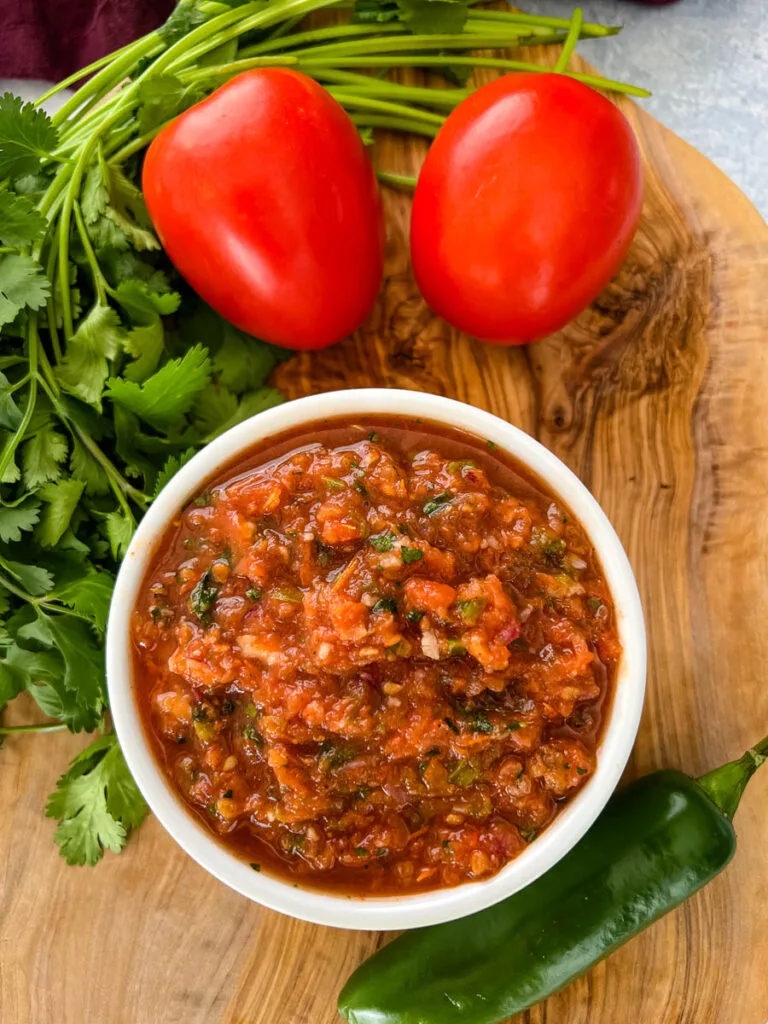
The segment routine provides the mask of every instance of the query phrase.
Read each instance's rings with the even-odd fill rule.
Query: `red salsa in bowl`
[[[263,443],[219,473],[167,528],[150,564],[131,623],[137,700],[151,744],[175,790],[219,838],[253,866],[319,889],[360,895],[404,894],[489,878],[521,852],[583,786],[595,769],[597,743],[621,652],[610,593],[588,537],[568,509],[522,466],[489,442],[427,422],[380,416],[318,422]]]

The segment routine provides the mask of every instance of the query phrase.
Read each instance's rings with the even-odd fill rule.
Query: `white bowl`
[[[645,633],[641,604],[629,561],[611,524],[589,491],[557,457],[522,431],[495,416],[459,402],[431,394],[391,389],[362,389],[321,394],[293,401],[254,416],[211,442],[177,473],[151,506],[137,530],[118,576],[110,611],[107,640],[108,689],[113,720],[129,768],[154,814],[179,845],[211,874],[245,896],[265,906],[310,922],[352,929],[406,929],[451,920],[479,911],[524,888],[557,863],[575,844],[596,819],[618,783],[634,743],[642,712],[646,669]],[[418,417],[461,428],[493,442],[527,466],[569,506],[587,532],[599,558],[613,598],[623,654],[616,677],[613,700],[598,749],[597,768],[591,779],[532,844],[492,878],[436,891],[409,895],[355,898],[303,889],[264,872],[257,873],[227,849],[202,825],[172,789],[151,750],[137,711],[131,654],[130,619],[150,558],[171,519],[223,465],[264,439],[326,417],[384,414]]]

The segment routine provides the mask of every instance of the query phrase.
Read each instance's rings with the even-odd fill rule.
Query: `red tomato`
[[[512,74],[481,87],[451,113],[430,148],[415,190],[411,224],[411,253],[416,280],[428,304],[449,323],[470,335],[498,344],[526,343],[560,329],[598,295],[616,272],[628,249],[639,220],[642,198],[642,174],[638,146],[628,121],[610,101],[589,87],[561,74]]]
[[[150,145],[144,164],[143,187],[150,216],[171,261],[192,286],[217,311],[244,331],[279,345],[299,349],[322,348],[357,329],[373,305],[382,279],[384,231],[380,197],[372,165],[353,123],[333,98],[310,78],[288,69],[268,68],[244,72],[172,122]]]

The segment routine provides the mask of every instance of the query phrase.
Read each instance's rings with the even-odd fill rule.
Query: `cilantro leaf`
[[[463,30],[468,16],[469,0],[397,0],[402,19],[414,34],[460,34]]]
[[[15,452],[13,452],[8,461],[4,472],[0,478],[0,483],[10,484],[15,483],[20,479],[21,474],[15,460]],[[12,436],[10,432],[0,429],[0,451],[4,450],[7,444],[11,443]]]
[[[184,84],[174,75],[165,73],[153,76],[142,81],[139,87],[139,97],[140,105],[138,109],[139,134],[144,134],[175,117],[203,98],[204,94],[199,87]]]
[[[88,618],[101,632],[105,631],[114,583],[114,576],[103,570],[92,570],[85,575],[57,587],[51,595],[51,599],[56,599],[71,607],[79,614]]]
[[[110,489],[109,481],[105,472],[101,466],[85,447],[79,439],[74,438],[70,461],[70,471],[73,479],[81,481],[85,487],[85,494],[96,495],[108,493]]]
[[[71,479],[53,483],[47,483],[37,491],[37,495],[46,503],[38,526],[35,532],[35,536],[39,544],[44,547],[53,547],[58,544],[69,525],[76,507],[83,493],[84,485],[81,481]]]
[[[136,279],[121,281],[116,290],[115,298],[126,311],[133,321],[140,324],[152,324],[158,315],[169,315],[177,311],[181,301],[181,297],[178,292],[172,291],[157,292],[152,289],[151,283]]]
[[[36,209],[35,204],[25,197],[14,194],[6,188],[0,188],[0,242],[7,246],[21,246],[30,244],[42,238],[47,224],[45,217]]]
[[[107,185],[108,172],[100,148],[97,159],[90,164],[86,172],[80,197],[81,212],[86,225],[94,225],[105,212],[109,198],[109,193]]]
[[[0,372],[0,426],[14,432],[21,423],[23,418],[21,411],[13,398],[13,391],[10,383],[4,374]]]
[[[21,454],[24,483],[29,490],[34,490],[44,483],[58,479],[62,472],[61,464],[66,460],[68,450],[66,439],[48,423],[22,445]]]
[[[116,166],[109,164],[109,203],[106,209],[106,215],[125,236],[135,250],[160,250],[160,244],[155,235],[152,226],[141,191]]]
[[[113,559],[118,560],[126,553],[135,529],[135,523],[122,513],[115,512],[109,514],[106,518],[106,528]]]
[[[40,264],[29,256],[13,253],[0,256],[0,326],[12,322],[22,308],[37,310],[44,306],[50,293],[50,283]]]
[[[0,662],[0,709],[5,704],[12,700],[27,688],[26,674],[23,670],[5,660],[4,662]]]
[[[127,379],[137,383],[142,382],[154,372],[164,353],[165,337],[160,315],[169,315],[177,310],[181,298],[177,292],[152,292],[146,283],[140,280],[127,280],[118,285],[115,297],[137,326],[128,333],[125,343],[126,351],[136,359],[124,368],[123,374]]]
[[[147,812],[147,807],[128,771],[114,733],[95,741],[73,761],[69,769],[58,781],[56,791],[50,795],[46,811],[47,816],[60,819],[55,839],[68,863],[74,865],[97,864],[106,848],[116,853],[121,850],[126,840],[128,830],[140,824]]]
[[[257,391],[251,392],[242,397],[238,406],[226,420],[222,422],[205,437],[206,442],[212,440],[232,427],[264,410],[280,404],[285,400],[281,392],[273,388],[262,388]]]
[[[175,475],[196,453],[195,448],[190,448],[177,455],[173,455],[168,458],[158,476],[153,497],[157,497],[160,492]]]
[[[164,353],[165,341],[164,332],[160,319],[156,318],[154,323],[133,328],[126,337],[125,346],[127,353],[135,357],[133,361],[125,366],[123,370],[123,375],[126,379],[135,383],[140,383],[146,380],[156,369]]]
[[[153,426],[160,428],[172,424],[189,411],[199,394],[207,384],[210,377],[210,362],[206,348],[196,344],[180,359],[169,360],[163,367],[142,384],[114,377],[108,381],[106,395]]]
[[[106,694],[104,652],[96,643],[91,627],[81,619],[68,615],[48,615],[38,605],[36,609],[37,619],[20,629],[17,634],[24,640],[33,639],[57,651],[64,662],[63,684],[75,697],[76,703],[90,719],[90,728],[94,727],[101,718],[106,707]]]
[[[237,396],[227,387],[217,382],[209,384],[199,395],[194,405],[194,422],[196,431],[203,436],[209,436],[219,431],[220,426],[227,422],[237,415],[239,404]]]
[[[180,0],[165,23],[158,30],[158,34],[165,43],[169,46],[182,38],[196,27],[206,21],[206,16],[197,6],[194,0]]]
[[[261,387],[281,356],[274,347],[250,337],[227,323],[223,331],[223,340],[213,359],[214,369],[218,374],[220,382],[237,394]]]
[[[52,575],[46,569],[37,566],[24,564],[0,557],[0,563],[31,596],[41,596],[53,588],[54,582]]]
[[[0,507],[0,540],[4,542],[20,542],[22,531],[30,531],[39,520],[39,505],[36,501],[27,502],[15,507]]]
[[[64,387],[82,400],[100,409],[103,390],[109,374],[108,360],[113,360],[126,342],[126,333],[121,326],[116,311],[109,306],[97,303],[80,323],[72,338],[68,341],[65,358],[57,370],[57,376]]]
[[[354,6],[352,18],[352,23],[387,23],[398,20],[400,16],[398,5],[394,0],[357,0]]]
[[[40,170],[40,158],[47,156],[56,147],[58,140],[57,133],[48,116],[32,103],[24,103],[21,98],[7,92],[0,99],[0,181]]]

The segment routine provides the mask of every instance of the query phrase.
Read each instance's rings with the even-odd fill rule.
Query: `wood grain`
[[[739,753],[768,730],[768,649],[763,640],[768,613],[768,420],[763,403],[768,389],[768,228],[742,194],[709,162],[632,104],[621,101],[639,136],[647,173],[642,225],[619,279],[569,328],[529,349],[500,349],[477,344],[433,318],[418,295],[408,266],[408,197],[385,191],[388,228],[387,279],[379,304],[360,334],[325,352],[298,356],[279,370],[276,382],[292,397],[334,388],[373,385],[396,386],[444,393],[490,410],[531,432],[568,463],[590,487],[618,529],[637,574],[647,617],[650,659],[646,710],[629,775],[672,764],[697,774]],[[77,737],[17,738],[0,749],[0,1019],[11,1024],[334,1024],[336,992],[351,969],[383,940],[379,935],[341,932],[292,921],[251,904],[208,877],[151,820],[119,857],[108,855],[96,870],[68,868],[57,855],[42,807],[64,762],[83,745]],[[737,819],[740,847],[733,865],[707,889],[565,991],[516,1019],[516,1024],[763,1024],[768,1018],[768,930],[763,926],[768,897],[768,773],[754,779]],[[420,141],[384,136],[375,155],[382,168],[415,173],[426,149]]]

